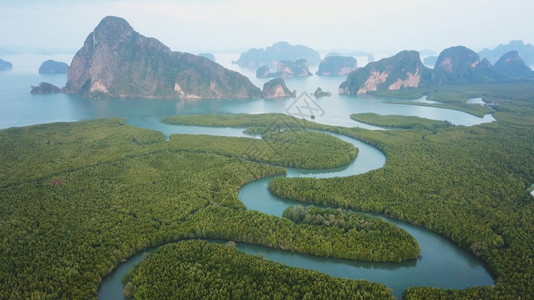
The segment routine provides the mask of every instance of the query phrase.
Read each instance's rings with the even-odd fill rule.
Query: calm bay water
[[[265,113],[272,112],[285,113],[296,99],[274,100],[158,100],[124,99],[91,100],[65,94],[45,95],[30,95],[30,86],[45,80],[62,88],[66,81],[66,75],[36,75],[39,64],[48,58],[30,56],[30,62],[17,68],[16,61],[25,61],[16,56],[13,71],[0,72],[0,128],[56,122],[86,120],[99,118],[120,117],[126,118],[128,124],[161,131],[167,136],[173,133],[180,133],[243,136],[241,129],[180,126],[165,125],[159,121],[161,117],[178,114],[239,113]],[[470,254],[458,248],[445,238],[415,226],[388,219],[409,232],[417,239],[424,253],[417,260],[398,264],[374,263],[359,263],[343,260],[312,257],[251,245],[237,245],[244,251],[252,254],[263,253],[266,258],[286,264],[320,271],[337,277],[365,279],[382,283],[393,289],[397,298],[408,286],[429,286],[461,289],[469,286],[492,285],[493,281],[484,266]],[[325,113],[316,117],[314,121],[325,124],[352,127],[357,126],[373,129],[377,129],[351,120],[348,116],[352,113],[374,112],[380,114],[412,115],[439,120],[447,120],[454,124],[467,126],[494,121],[492,115],[480,118],[465,113],[452,110],[385,103],[383,99],[370,96],[354,97],[337,95],[337,88],[344,78],[327,78],[314,76],[309,78],[285,80],[290,90],[312,93],[317,87],[333,93],[332,97],[319,98],[316,103]],[[381,167],[386,160],[381,152],[370,146],[352,139],[341,137],[357,146],[360,150],[357,159],[349,166],[323,171],[288,169],[288,177],[306,176],[321,177],[348,176],[362,173]],[[266,190],[268,178],[246,184],[238,194],[248,208],[279,216],[286,206],[296,203],[276,198]],[[116,299],[123,296],[120,278],[136,260],[142,259],[140,253],[123,264],[104,280],[99,291],[99,299]],[[253,78],[251,71],[243,71],[260,88],[266,80]]]

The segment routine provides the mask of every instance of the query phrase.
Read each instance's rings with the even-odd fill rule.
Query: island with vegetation
[[[68,70],[69,66],[67,63],[55,61],[53,60],[47,60],[42,63],[38,70],[39,75],[40,74],[66,74]]]

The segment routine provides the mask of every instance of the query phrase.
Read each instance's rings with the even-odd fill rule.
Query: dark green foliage
[[[353,145],[326,134],[301,130],[266,131],[265,127],[261,129],[263,135],[262,139],[244,138],[236,138],[209,136],[171,135],[171,143],[175,149],[208,152],[241,157],[248,160],[259,162],[265,162],[283,166],[313,169],[320,169],[336,167],[346,165],[356,157],[357,150]]]
[[[415,258],[419,255],[419,248],[416,240],[404,230],[397,227],[380,219],[349,211],[344,211],[340,209],[331,209],[319,208],[311,206],[305,208],[299,205],[295,207],[289,207],[283,212],[283,217],[287,218],[298,224],[305,224],[338,228],[345,234],[351,236],[356,240],[352,243],[358,245],[358,253],[367,255],[360,260],[374,260],[395,262]],[[379,251],[373,252],[366,249],[375,249],[377,244],[381,243],[394,244],[393,248],[387,249],[381,246]],[[349,246],[337,244],[334,248],[339,250]]]
[[[495,288],[470,289],[460,292],[445,292],[441,290],[431,289],[428,298],[438,298],[442,295],[448,294],[462,298],[527,298],[534,294],[533,286],[534,278],[534,199],[525,190],[534,180],[534,86],[515,84],[511,85],[489,85],[485,92],[485,101],[494,107],[497,122],[470,127],[459,127],[438,129],[436,134],[413,131],[369,131],[358,129],[346,129],[345,133],[372,143],[384,151],[387,157],[387,162],[384,168],[358,176],[330,179],[292,178],[277,178],[270,182],[270,190],[283,197],[318,204],[352,208],[357,210],[378,212],[422,226],[448,237],[462,247],[472,252],[486,262],[497,279]],[[424,298],[425,290],[409,290],[417,298]],[[457,97],[466,99],[459,90]]]
[[[286,219],[246,210],[237,197],[237,189],[247,182],[263,177],[284,174],[284,168],[251,162],[242,158],[249,142],[265,142],[261,140],[219,138],[220,146],[213,150],[222,154],[209,153],[208,149],[199,145],[195,146],[195,138],[201,140],[207,137],[173,136],[168,143],[162,133],[125,125],[121,118],[73,123],[59,123],[0,130],[0,242],[0,298],[18,299],[25,298],[45,298],[84,299],[94,297],[102,277],[106,275],[122,260],[148,247],[187,238],[216,238],[246,242],[317,255],[357,259],[366,257],[356,251],[358,246],[336,249],[336,243],[350,244],[351,237],[334,228],[296,224]],[[291,149],[298,153],[311,153],[322,147],[314,143],[333,142],[333,138],[316,133],[306,133],[296,136],[297,132],[287,132],[279,136],[295,142]],[[339,145],[342,149],[347,146],[341,141]],[[321,151],[328,151],[330,144]],[[274,163],[273,158],[265,162]],[[392,247],[386,244],[378,247]]]
[[[412,129],[422,129],[429,130],[433,131],[439,128],[444,128],[453,126],[454,125],[447,121],[439,121],[423,118],[411,116],[400,116],[396,115],[384,116],[373,113],[362,113],[358,114],[352,114],[351,119],[364,123],[377,126],[389,128]]]
[[[168,245],[161,247],[130,271],[123,279],[128,290],[124,290],[132,295],[134,299],[208,299],[366,299],[392,299],[391,291],[380,284],[374,284],[359,280],[338,279],[313,271],[290,267],[264,260],[260,257],[247,255],[232,247],[196,240],[191,240]]]

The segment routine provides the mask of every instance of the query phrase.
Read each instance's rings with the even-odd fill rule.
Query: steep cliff
[[[321,76],[346,76],[351,72],[357,69],[357,61],[354,57],[346,56],[327,56],[320,64],[316,73],[316,75]]]
[[[125,19],[109,16],[104,18],[87,38],[82,48],[78,51],[73,59],[68,72],[67,81],[64,92],[90,97],[145,98],[186,98],[193,99],[206,98],[210,99],[233,98],[261,98],[261,90],[255,86],[244,76],[236,72],[229,70],[206,58],[180,52],[174,52],[154,38],[147,38],[133,30]]]
[[[382,59],[378,61],[367,64],[364,68],[360,68],[352,72],[347,76],[347,80],[340,85],[339,90],[340,94],[347,94],[358,95],[379,90],[397,90],[403,88],[428,86],[434,81],[432,70],[425,67],[422,63],[418,52],[414,51],[402,51],[392,57]]]

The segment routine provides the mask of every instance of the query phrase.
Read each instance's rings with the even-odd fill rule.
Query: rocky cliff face
[[[347,77],[347,80],[340,85],[339,92],[343,94],[361,95],[372,91],[383,90],[397,90],[402,88],[427,86],[433,82],[433,75],[431,70],[423,65],[420,59],[419,53],[415,51],[403,51],[390,58],[385,58],[379,61],[370,63],[366,66],[350,73]]]
[[[54,61],[55,60],[48,60],[44,62],[43,62],[39,68],[38,72],[40,73],[38,74],[66,74],[68,70],[69,66],[67,63]]]
[[[135,31],[124,19],[109,16],[104,18],[95,29],[87,38],[83,46],[76,54],[70,66],[67,77],[67,83],[64,89],[66,93],[78,94],[87,97],[148,98],[186,98],[193,99],[204,98],[211,99],[234,98],[261,98],[261,91],[244,76],[236,72],[227,69],[208,59],[190,54],[172,51],[156,39],[145,37]]]
[[[275,78],[265,83],[263,87],[263,97],[266,98],[281,98],[296,97],[296,91],[291,92],[287,87],[284,80],[280,78]]]
[[[11,70],[12,68],[12,63],[4,60],[0,59],[0,71],[2,71]]]
[[[320,64],[316,73],[316,75],[321,76],[345,76],[351,72],[357,69],[357,61],[354,57],[346,56],[327,56]]]

